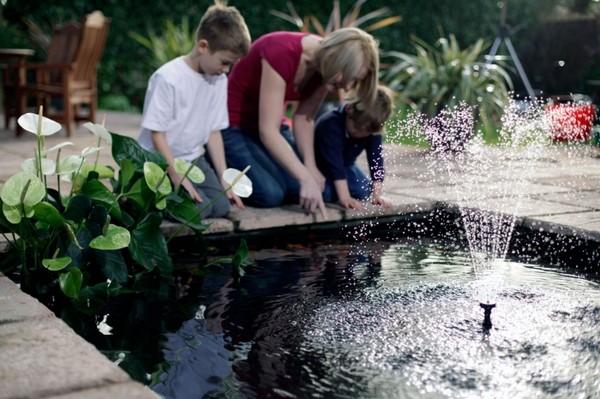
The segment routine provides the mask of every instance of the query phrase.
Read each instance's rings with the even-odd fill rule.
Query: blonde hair
[[[345,86],[358,75],[362,67],[366,66],[368,70],[365,78],[357,82],[353,90],[358,98],[368,107],[375,101],[376,90],[379,79],[379,63],[378,44],[372,36],[359,28],[348,27],[336,30],[326,35],[321,42],[315,54],[315,60],[324,82],[332,81],[337,75],[342,74],[342,84]]]
[[[356,98],[349,101],[346,109],[346,113],[349,118],[353,120],[356,125],[371,133],[376,133],[382,131],[384,124],[391,114],[393,107],[393,91],[384,85],[379,84],[376,89],[376,94],[374,103],[370,106],[366,106],[360,99]]]
[[[211,52],[222,51],[230,51],[239,56],[243,56],[248,53],[251,41],[249,31],[244,19],[236,7],[226,5],[226,1],[220,0],[216,0],[214,4],[207,9],[200,21],[196,31],[196,41],[207,40]]]

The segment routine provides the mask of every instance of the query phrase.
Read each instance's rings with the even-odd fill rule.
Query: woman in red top
[[[228,81],[228,102],[230,125],[223,133],[227,164],[241,170],[250,165],[248,176],[253,181],[253,192],[249,199],[249,204],[259,207],[276,207],[285,203],[298,202],[308,212],[314,212],[318,209],[326,217],[322,194],[325,179],[317,169],[314,154],[314,117],[327,92],[337,90],[352,91],[367,105],[373,103],[377,87],[379,63],[377,43],[372,36],[357,28],[342,28],[322,37],[307,33],[291,32],[273,32],[260,37],[251,46],[249,53],[234,66]],[[286,106],[289,101],[298,102],[292,118],[293,136],[284,120]]]

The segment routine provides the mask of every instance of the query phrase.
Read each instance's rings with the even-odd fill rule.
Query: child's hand
[[[239,210],[245,210],[244,205],[240,197],[239,197],[234,193],[230,190],[226,192],[226,194],[231,204],[235,204]]]
[[[382,196],[373,196],[372,200],[371,201],[372,204],[377,205],[383,206],[386,209],[391,207],[392,206],[392,202],[388,199]]]
[[[340,199],[338,203],[347,209],[352,209],[361,210],[365,207],[364,206],[362,202],[356,199],[352,198],[349,198],[345,199]]]
[[[240,197],[235,194],[232,189],[229,189],[230,186],[228,182],[227,182],[223,179],[221,179],[221,186],[222,186],[224,190],[226,190],[225,194],[231,204],[235,204],[240,210],[244,210],[244,205]]]
[[[198,203],[202,203],[204,201],[203,200],[194,186],[188,179],[186,179],[181,182],[181,184],[189,194],[193,200],[194,200]]]

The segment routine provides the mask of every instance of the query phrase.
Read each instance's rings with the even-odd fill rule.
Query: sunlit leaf
[[[232,168],[227,168],[223,173],[223,179],[232,186],[232,191],[240,197],[247,198],[252,194],[252,183],[250,179],[245,175],[245,171],[241,173],[239,170]]]
[[[70,298],[77,298],[82,285],[83,279],[82,273],[77,267],[73,267],[67,272],[59,275],[59,284],[61,289],[66,296]]]
[[[163,195],[166,195],[172,191],[172,189],[170,181],[166,175],[166,173],[161,167],[156,164],[152,162],[144,162],[144,174],[145,180],[149,188],[155,193],[159,193]]]
[[[69,265],[72,261],[72,258],[68,257],[64,257],[52,259],[43,259],[42,261],[42,265],[48,269],[52,271],[58,271],[63,269]]]
[[[33,206],[40,202],[46,195],[45,187],[41,180],[36,176],[28,172],[22,171],[9,178],[4,185],[0,193],[0,197],[5,204],[15,206],[22,203],[31,206]],[[27,190],[23,199],[23,193],[25,189]]]
[[[38,129],[39,115],[32,113],[27,113],[19,117],[17,121],[20,127],[27,131],[37,135],[38,133]],[[61,130],[61,125],[58,123],[46,117],[42,117],[41,130],[40,135],[45,136],[53,135],[54,134]]]
[[[131,238],[130,234],[128,230],[122,227],[110,224],[107,231],[105,235],[99,236],[90,241],[89,246],[95,249],[104,250],[115,250],[125,248],[129,245]]]
[[[177,173],[183,176],[187,171],[187,178],[194,183],[198,184],[204,182],[205,176],[201,169],[195,165],[193,165],[189,162],[179,158],[176,158],[174,162],[174,166]]]
[[[11,223],[16,224],[20,223],[22,219],[21,208],[18,206],[14,206],[3,203],[2,206],[2,211],[7,220]]]
[[[112,143],[112,137],[110,133],[108,131],[103,125],[90,122],[86,122],[83,126],[90,130],[93,134],[102,139],[109,145],[113,144]]]
[[[98,178],[103,179],[110,178],[114,177],[114,170],[107,166],[98,165],[91,163],[87,163],[82,166],[80,172],[81,176],[87,177],[91,171],[98,173]]]
[[[160,210],[164,210],[166,208],[167,204],[167,202],[166,197],[162,197],[159,201],[156,202],[156,208]]]

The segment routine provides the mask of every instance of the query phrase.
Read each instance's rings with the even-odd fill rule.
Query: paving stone
[[[127,383],[122,383],[109,385],[104,387],[74,392],[48,397],[45,399],[160,399],[161,397],[150,389],[139,383],[129,382]]]
[[[584,207],[558,203],[529,198],[523,198],[515,199],[507,198],[503,199],[493,198],[492,199],[472,200],[457,203],[459,206],[464,207],[484,210],[490,212],[494,212],[504,214],[514,215],[518,217],[528,217],[553,215],[569,213],[584,212],[588,210]]]
[[[596,191],[578,191],[574,192],[546,194],[538,197],[543,200],[583,207],[586,207],[591,209],[600,210],[600,192]],[[600,185],[596,187],[600,189]]]
[[[95,349],[95,347],[76,334],[62,321],[54,317],[29,318],[21,322],[3,324],[0,329],[0,398],[41,398],[55,394],[97,387],[112,383],[119,383],[129,381],[129,377],[124,371]]]
[[[590,211],[585,212],[538,217],[534,219],[527,218],[522,223],[523,226],[536,230],[542,229],[553,233],[569,235],[575,235],[593,240],[600,241],[600,211]]]
[[[0,326],[9,322],[21,321],[29,318],[40,317],[52,317],[55,315],[36,299],[23,293],[17,284],[5,276],[0,275]]]

